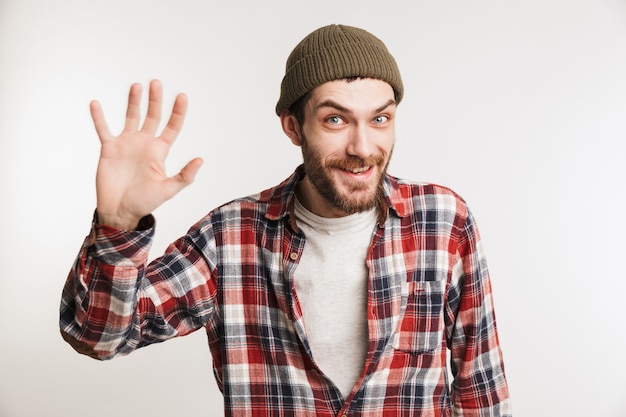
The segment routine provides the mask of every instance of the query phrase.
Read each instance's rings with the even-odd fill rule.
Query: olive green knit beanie
[[[403,94],[403,86],[400,74],[396,62],[382,41],[370,33],[362,29],[349,26],[334,24],[317,29],[304,38],[294,49],[287,59],[285,75],[281,84],[281,94],[276,106],[276,114],[280,115],[283,110],[288,109],[300,98],[319,85],[328,81],[352,77],[371,78],[379,79],[389,83],[395,91],[397,103],[401,101]]]

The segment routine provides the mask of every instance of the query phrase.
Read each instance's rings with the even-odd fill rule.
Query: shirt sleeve
[[[453,404],[453,416],[492,417],[511,416],[510,398],[496,326],[490,278],[483,249],[473,216],[470,211],[460,233],[457,254],[458,258],[453,269],[446,310],[446,321],[448,342],[451,352],[451,368],[454,379],[451,388],[451,396]]]
[[[195,226],[187,234],[170,245],[164,255],[147,264],[148,254],[154,233],[154,219],[150,215],[142,220],[136,231],[124,231],[93,223],[91,233],[85,240],[67,278],[62,294],[60,310],[60,330],[64,339],[78,352],[101,360],[127,354],[140,347],[190,333],[204,325],[210,318],[214,310],[216,291],[215,268],[210,267],[206,248],[197,245],[199,235],[206,244],[206,232]]]

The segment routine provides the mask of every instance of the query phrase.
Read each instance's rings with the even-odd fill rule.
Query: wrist
[[[121,230],[132,231],[136,230],[140,222],[143,217],[123,216],[119,216],[107,214],[99,213],[96,208],[95,223],[98,225],[105,225],[117,229]]]

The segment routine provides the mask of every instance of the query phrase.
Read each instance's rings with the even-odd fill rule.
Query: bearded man
[[[302,150],[303,162],[285,182],[253,196],[238,199],[210,211],[167,249],[165,254],[148,263],[148,251],[154,231],[154,219],[150,213],[192,181],[203,162],[198,158],[189,162],[176,176],[168,178],[163,167],[167,152],[182,127],[187,105],[186,95],[178,95],[167,127],[157,136],[161,116],[162,88],[158,81],[151,81],[146,119],[140,127],[140,84],[131,86],[125,128],[118,137],[110,134],[98,102],[91,103],[92,116],[102,147],[96,178],[97,206],[91,230],[66,281],[61,303],[60,326],[63,338],[79,352],[103,360],[204,328],[207,333],[217,382],[224,395],[225,416],[510,416],[509,396],[495,322],[490,281],[476,223],[464,200],[446,187],[400,180],[386,173],[395,143],[396,110],[405,92],[396,62],[382,41],[363,29],[342,25],[329,25],[313,31],[296,46],[288,59],[276,111],[286,136]]]

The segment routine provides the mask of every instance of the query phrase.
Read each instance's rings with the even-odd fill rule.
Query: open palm
[[[140,128],[140,107],[142,88],[140,84],[133,84],[130,90],[125,124],[122,132],[117,136],[111,135],[100,105],[96,100],[91,103],[91,112],[95,127],[101,143],[100,157],[96,176],[97,208],[100,223],[127,230],[134,229],[141,218],[150,213],[185,187],[192,182],[202,163],[200,158],[193,159],[177,174],[171,177],[166,176],[164,163],[170,148],[182,128],[187,108],[187,98],[183,93],[177,96],[168,123],[157,137],[157,132],[161,119],[162,97],[162,87],[159,81],[154,80],[150,83],[149,102],[146,117]]]

